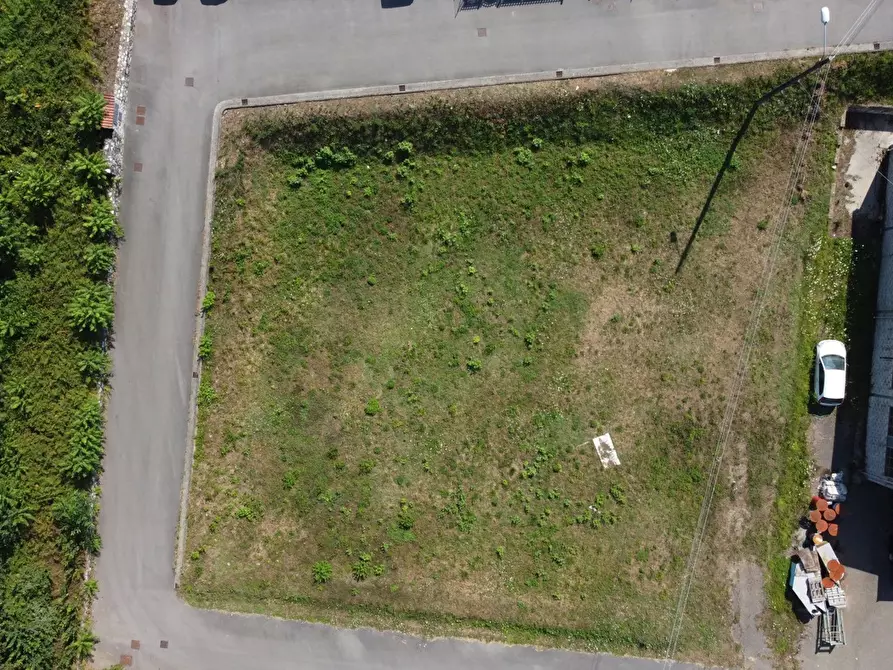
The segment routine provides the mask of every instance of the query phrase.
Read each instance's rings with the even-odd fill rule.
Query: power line
[[[675,655],[697,564],[710,513],[721,464],[731,433],[746,375],[765,303],[765,298],[772,279],[783,236],[792,206],[792,198],[800,178],[830,69],[830,63],[844,45],[848,45],[861,30],[865,22],[883,0],[872,0],[839,42],[826,63],[821,82],[814,88],[812,97],[808,106],[781,210],[772,230],[773,241],[768,262],[764,269],[762,280],[754,301],[754,305],[744,337],[743,354],[739,359],[720,429],[719,438],[710,470],[705,496],[702,504],[671,629],[663,667],[669,668]]]

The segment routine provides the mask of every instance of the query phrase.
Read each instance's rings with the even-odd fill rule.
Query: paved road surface
[[[626,670],[658,667],[651,662],[450,641],[427,642],[368,631],[341,631],[325,627],[192,610],[177,600],[173,588],[173,559],[192,363],[192,337],[212,109],[218,101],[228,98],[527,72],[703,58],[820,46],[819,3],[802,0],[599,0],[581,0],[456,12],[453,0],[418,0],[405,8],[383,9],[379,0],[173,0],[139,1],[128,107],[122,221],[126,234],[119,263],[113,389],[110,404],[100,525],[104,546],[97,568],[101,591],[94,613],[101,661],[117,661],[122,653],[132,653],[134,668],[232,669],[285,667],[334,669],[385,668],[544,668]],[[828,42],[835,43],[864,7],[864,0],[826,0],[833,10]],[[883,41],[893,36],[893,2],[879,9],[857,41]],[[134,125],[136,105],[145,107],[145,125]],[[130,639],[140,639],[141,649],[130,652]]]

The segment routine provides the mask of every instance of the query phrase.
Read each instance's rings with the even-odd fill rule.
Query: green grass
[[[506,102],[451,100],[357,116],[257,116],[231,128],[219,170],[206,345],[184,590],[194,603],[349,623],[364,623],[650,655],[663,654],[741,332],[745,327],[770,234],[759,225],[777,209],[794,139],[786,132],[798,100],[785,100],[762,113],[732,170],[683,275],[672,274],[679,251],[669,233],[688,231],[735,128],[729,106],[767,82],[742,82],[646,92],[615,89],[575,96],[519,95]],[[789,361],[798,319],[787,290],[774,292],[769,308],[777,313],[761,334],[767,347],[746,397],[751,409],[735,427],[751,448],[729,456],[751,473],[743,493],[720,481],[718,520],[736,496],[766,502],[776,481],[760,475],[785,459],[778,442],[786,418],[777,410],[800,371]],[[734,661],[727,583],[706,563],[696,578],[680,649],[689,659]],[[603,471],[587,440],[609,429],[624,465]],[[781,266],[797,276],[810,229],[792,225]],[[711,556],[731,559],[727,522],[710,526]],[[818,206],[809,198],[793,208],[796,221]],[[782,370],[780,379],[759,381],[765,370]]]
[[[90,88],[95,71],[90,56],[87,1],[7,0],[0,4],[0,42],[4,65],[0,70],[0,666],[7,668],[64,668],[90,655],[95,640],[82,614],[95,593],[95,582],[83,583],[86,554],[99,549],[95,523],[96,504],[89,491],[102,457],[102,416],[98,401],[98,385],[109,373],[109,361],[101,346],[111,315],[111,292],[104,286],[114,258],[115,222],[107,211],[105,166],[98,127],[103,103]]]
[[[810,496],[809,481],[814,460],[806,445],[806,434],[809,424],[808,408],[811,398],[811,378],[816,342],[822,339],[842,340],[852,354],[849,363],[850,388],[849,399],[857,413],[867,411],[870,360],[862,352],[871,352],[879,257],[878,240],[854,240],[850,237],[831,237],[828,232],[827,204],[830,198],[830,179],[821,180],[814,179],[810,188],[816,196],[804,219],[811,242],[804,259],[805,273],[797,294],[798,324],[795,363],[797,372],[790,397],[786,401],[789,422],[783,439],[772,529],[766,540],[765,553],[768,557],[767,588],[769,611],[765,627],[771,644],[780,657],[789,659],[795,654],[802,627],[791,614],[791,605],[785,594],[790,560],[787,552],[796,523],[807,508]],[[834,155],[835,147],[829,136],[820,148],[825,154],[825,165]]]

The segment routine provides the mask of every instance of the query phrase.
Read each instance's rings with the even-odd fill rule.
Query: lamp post
[[[830,21],[830,12],[829,7],[825,6],[821,8],[821,19],[823,26],[823,58],[826,52],[827,44],[827,26]]]

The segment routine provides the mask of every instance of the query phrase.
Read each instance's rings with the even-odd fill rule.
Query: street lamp
[[[829,7],[825,6],[821,8],[821,19],[823,26],[823,55],[824,57],[827,45],[827,26],[830,21],[830,12]]]

